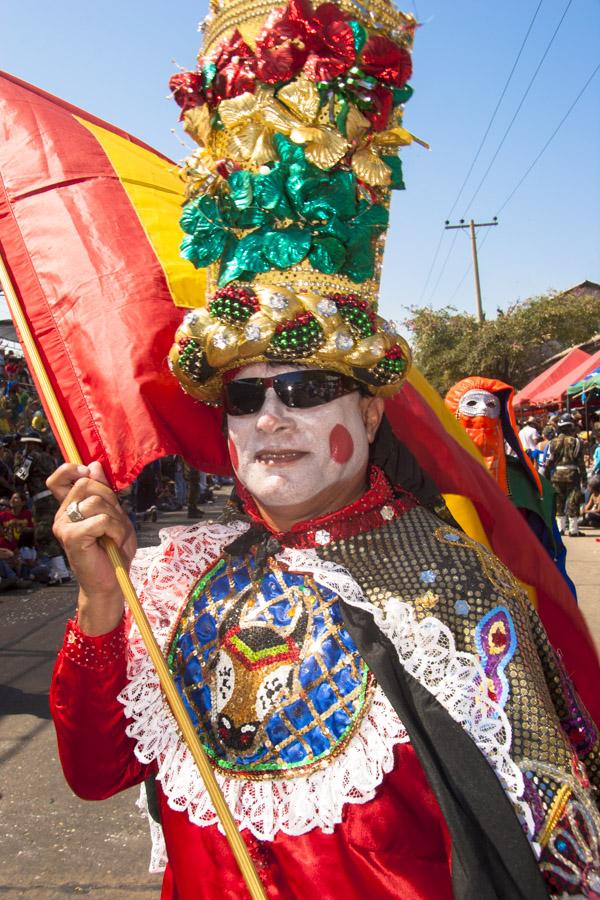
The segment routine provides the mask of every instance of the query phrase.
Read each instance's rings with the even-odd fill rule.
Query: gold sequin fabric
[[[384,611],[391,597],[412,605],[418,622],[432,615],[450,629],[455,638],[457,650],[476,655],[484,668],[490,697],[503,707],[511,726],[511,758],[519,765],[525,760],[525,798],[533,810],[536,840],[549,840],[553,821],[572,792],[568,784],[578,763],[577,750],[585,762],[588,777],[598,785],[598,735],[562,669],[537,616],[516,579],[487,549],[419,506],[383,528],[344,539],[323,548],[319,555],[346,568],[360,585],[368,601]]]

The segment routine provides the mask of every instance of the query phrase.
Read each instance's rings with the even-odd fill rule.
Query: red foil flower
[[[303,70],[307,78],[313,81],[328,81],[346,72],[355,62],[354,36],[346,15],[333,3],[324,3],[314,13],[307,0],[291,0],[287,7],[274,11],[267,21],[256,42],[257,76],[264,83],[275,83],[292,79]]]
[[[367,40],[362,51],[359,65],[366,74],[370,75],[387,84],[396,87],[402,87],[410,78],[412,71],[412,63],[410,55],[407,50],[399,46],[389,39],[380,35],[372,35]]]
[[[311,21],[314,37],[314,48],[309,54],[303,72],[310,81],[329,81],[336,77],[345,73],[354,63],[356,57],[353,31],[347,21],[347,16],[333,3],[325,3],[318,8]]]
[[[291,0],[287,6],[273,11],[267,20],[256,42],[256,50],[257,76],[261,82],[270,84],[292,79],[300,72],[304,65],[313,43],[311,23],[312,17],[312,10],[307,0]]]
[[[215,103],[234,97],[246,92],[254,93],[256,86],[256,62],[253,52],[243,39],[237,28],[231,36],[220,43],[211,58],[217,70],[211,86],[211,91]]]
[[[175,100],[182,110],[182,114],[189,109],[204,104],[206,99],[204,95],[202,84],[202,75],[198,72],[187,71],[174,74],[169,81],[169,87],[173,94]]]
[[[377,85],[370,89],[368,93],[373,105],[372,109],[362,109],[361,111],[365,117],[369,119],[375,131],[384,131],[388,126],[390,117],[393,107],[393,95],[390,89],[382,85]]]

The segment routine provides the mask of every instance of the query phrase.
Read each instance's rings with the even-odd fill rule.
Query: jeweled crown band
[[[205,402],[219,404],[225,372],[257,362],[296,363],[337,370],[361,382],[374,394],[386,395],[394,392],[410,365],[410,350],[391,323],[377,317],[366,301],[361,301],[354,295],[335,294],[325,297],[315,294],[300,294],[282,289],[240,287],[231,285],[216,292],[208,308],[193,310],[187,314],[176,336],[176,342],[171,352],[170,363],[185,390]]]
[[[336,369],[364,383],[374,393],[390,393],[401,385],[411,360],[407,346],[377,314],[377,301],[391,190],[404,188],[398,149],[414,140],[402,126],[403,107],[413,92],[406,82],[412,71],[410,52],[416,22],[384,0],[359,4],[354,0],[320,3],[309,0],[291,0],[285,5],[235,0],[213,3],[205,26],[206,48],[193,72],[182,72],[170,79],[174,95],[181,108],[185,129],[199,145],[181,169],[188,198],[180,221],[184,231],[181,253],[197,267],[208,268],[208,308],[195,310],[183,323],[170,356],[172,368],[186,390],[207,402],[218,402],[224,372],[255,361],[286,361]]]
[[[254,42],[260,31],[266,18],[275,10],[281,7],[281,3],[276,0],[216,0],[211,0],[208,14],[199,27],[204,37],[204,53],[209,54],[218,42],[232,30],[238,27],[246,41]],[[359,22],[365,27],[387,34],[400,45],[408,49],[412,48],[417,21],[411,14],[403,13],[387,0],[373,0],[364,4],[356,0],[339,0],[337,5],[353,19]]]

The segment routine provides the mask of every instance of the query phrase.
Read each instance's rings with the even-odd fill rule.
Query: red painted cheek
[[[231,462],[233,468],[237,471],[239,462],[237,451],[234,442],[230,436],[228,439],[228,449]]]
[[[350,433],[342,424],[337,424],[332,430],[329,437],[331,459],[339,464],[346,464],[351,458],[354,451],[354,444]]]

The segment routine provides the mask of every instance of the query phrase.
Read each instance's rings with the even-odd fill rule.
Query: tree
[[[404,323],[411,333],[415,363],[442,395],[456,382],[472,374],[501,379],[519,389],[530,380],[533,371],[540,368],[546,360],[562,350],[585,341],[600,331],[600,297],[590,293],[580,295],[550,293],[513,304],[504,312],[498,310],[497,317],[478,323],[474,316],[449,307],[436,310],[430,306],[409,308],[410,316]]]

